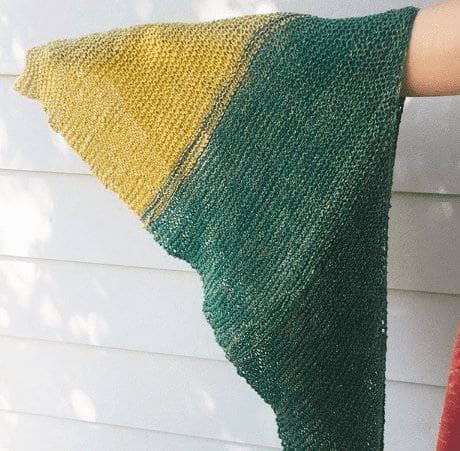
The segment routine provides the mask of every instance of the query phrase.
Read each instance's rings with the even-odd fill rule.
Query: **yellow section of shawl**
[[[92,34],[76,39],[57,40],[28,50],[25,70],[15,82],[15,89],[22,94],[38,100],[48,114],[48,120],[52,128],[63,135],[69,145],[89,166],[92,173],[108,188],[112,190],[139,216],[146,210],[177,163],[183,151],[201,129],[203,119],[211,109],[219,91],[233,76],[242,77],[241,69],[235,69],[245,47],[255,32],[280,14],[273,13],[197,23],[150,24]],[[185,168],[188,172],[193,165],[188,164]]]
[[[292,14],[275,14],[278,16],[276,21],[271,21],[268,26],[254,34],[251,40],[251,45],[246,48],[244,56],[234,68],[228,82],[223,90],[219,94],[218,100],[214,103],[212,112],[207,119],[205,126],[200,128],[200,132],[193,141],[191,149],[184,157],[179,168],[171,179],[164,186],[161,194],[146,214],[144,221],[146,226],[153,220],[157,219],[161,214],[178,187],[183,180],[187,178],[195,166],[211,137],[215,127],[216,127],[230,100],[237,85],[246,72],[248,65],[252,58],[269,34],[273,33],[296,16]]]

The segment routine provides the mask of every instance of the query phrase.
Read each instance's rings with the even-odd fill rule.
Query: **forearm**
[[[404,79],[402,89],[403,94],[407,96],[432,96],[455,95],[460,94],[460,0],[445,0],[420,9],[415,19],[408,50]]]

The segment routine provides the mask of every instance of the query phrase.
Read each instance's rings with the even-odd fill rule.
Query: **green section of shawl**
[[[203,311],[223,349],[240,374],[273,408],[284,450],[383,450],[386,347],[388,217],[396,143],[404,100],[399,90],[412,24],[418,9],[410,7],[355,18],[333,19],[310,16],[297,17],[273,34],[259,49],[189,180],[181,185],[163,214],[148,229],[169,253],[187,261],[200,273],[204,294]]]

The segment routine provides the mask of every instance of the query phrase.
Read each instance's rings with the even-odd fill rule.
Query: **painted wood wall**
[[[166,254],[124,205],[89,174],[89,168],[72,153],[60,136],[51,131],[39,106],[12,91],[13,80],[22,69],[27,48],[55,38],[68,37],[145,22],[195,21],[274,11],[289,11],[336,17],[368,14],[409,4],[401,0],[379,2],[326,0],[319,1],[155,0],[0,0],[0,450],[14,451],[148,450],[229,451],[280,449],[273,412],[237,374],[215,342],[201,311],[202,295],[199,278],[189,265]],[[407,98],[397,148],[390,216],[389,265],[388,271],[389,299],[385,450],[434,450],[456,320],[460,318],[460,153],[460,96],[437,98]],[[412,1],[414,6],[424,6],[427,1]]]

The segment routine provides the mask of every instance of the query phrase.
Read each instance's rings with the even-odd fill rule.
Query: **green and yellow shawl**
[[[371,15],[334,19],[305,14],[283,13],[262,14],[198,23],[149,24],[97,33],[75,39],[56,40],[29,50],[25,69],[14,85],[17,92],[39,101],[47,113],[50,124],[89,165],[94,176],[123,200],[157,242],[171,255],[187,261],[199,274],[204,294],[203,312],[221,346],[241,377],[273,408],[284,450],[383,450],[387,316],[387,260],[388,218],[396,144],[405,97],[400,92],[411,28],[419,8],[409,6]]]

